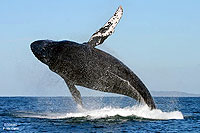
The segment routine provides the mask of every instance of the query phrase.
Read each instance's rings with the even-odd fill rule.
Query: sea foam
[[[142,106],[137,106],[121,108],[107,107],[106,107],[99,109],[88,110],[86,109],[79,109],[79,111],[78,112],[64,113],[59,113],[41,114],[25,114],[21,116],[26,117],[42,118],[51,119],[59,119],[74,118],[78,118],[85,117],[88,119],[97,119],[110,117],[117,116],[126,117],[133,116],[147,119],[160,120],[179,119],[184,119],[183,115],[180,111],[164,112],[159,109],[155,109],[151,110],[150,109],[147,105],[140,105]]]

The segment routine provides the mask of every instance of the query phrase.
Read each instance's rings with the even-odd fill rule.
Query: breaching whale
[[[62,77],[66,83],[71,93],[77,104],[82,105],[82,101],[80,93],[77,89],[75,85],[82,86],[88,88],[105,92],[115,93],[125,95],[135,99],[140,102],[146,103],[151,109],[155,109],[156,107],[152,97],[148,90],[141,80],[125,65],[120,61],[111,55],[94,47],[103,43],[105,39],[114,32],[116,26],[120,20],[123,14],[123,10],[121,6],[120,6],[115,13],[104,26],[94,33],[91,37],[88,42],[81,44],[71,41],[62,41],[42,40],[34,41],[31,45],[31,49],[34,55],[43,63],[49,66],[49,69],[56,73]]]

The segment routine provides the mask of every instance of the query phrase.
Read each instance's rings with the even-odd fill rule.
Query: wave
[[[91,109],[93,110],[88,109],[84,109],[79,107],[77,112],[65,113],[45,113],[47,114],[39,113],[22,113],[22,112],[17,114],[18,117],[27,117],[36,118],[55,119],[60,119],[77,118],[81,118],[88,119],[92,120],[97,119],[107,118],[119,116],[120,117],[131,117],[135,119],[141,119],[160,120],[179,119],[184,119],[183,115],[180,111],[164,112],[159,109],[150,110],[150,108],[146,105],[140,105],[142,106],[137,106],[121,108],[111,107],[106,107],[99,109]]]

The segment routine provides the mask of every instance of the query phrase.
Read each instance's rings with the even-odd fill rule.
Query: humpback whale
[[[145,103],[152,109],[156,108],[155,104],[151,95],[147,88],[134,72],[119,60],[108,53],[105,52],[96,48],[95,47],[103,43],[114,31],[116,26],[119,22],[123,14],[123,10],[121,5],[114,14],[108,21],[105,25],[95,32],[91,37],[88,42],[84,42],[82,45],[76,42],[64,40],[65,41],[40,40],[34,41],[30,46],[33,53],[40,61],[48,66],[50,70],[56,73],[61,76],[64,80],[77,104],[82,106],[82,102],[81,95],[75,85],[81,86],[95,90],[112,93],[121,94],[133,98],[141,103]]]

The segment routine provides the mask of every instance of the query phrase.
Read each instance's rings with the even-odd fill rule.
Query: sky
[[[124,12],[122,19],[116,28],[115,33],[111,36],[101,45],[96,47],[111,54],[119,59],[138,75],[150,91],[180,91],[197,94],[200,94],[200,7],[200,1],[198,0],[122,0],[86,0],[82,1],[62,0],[56,1],[42,0],[14,0],[10,1],[6,0],[1,0],[0,3],[0,96],[71,96],[69,91],[62,78],[49,70],[47,66],[38,61],[31,52],[30,47],[31,42],[41,39],[60,40],[69,40],[81,43],[86,42],[94,32],[104,25],[109,18],[114,14],[119,5],[122,5]],[[83,96],[88,96],[111,95],[95,91],[81,87],[78,88]]]

